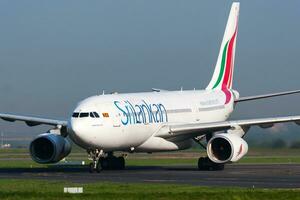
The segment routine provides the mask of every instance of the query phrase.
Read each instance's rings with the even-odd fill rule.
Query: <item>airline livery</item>
[[[39,163],[45,164],[58,162],[71,152],[71,146],[68,137],[76,144],[86,150],[92,161],[89,168],[91,172],[99,172],[106,169],[125,169],[125,157],[116,157],[113,152],[156,152],[182,150],[190,148],[195,141],[207,149],[207,157],[198,158],[198,168],[202,170],[220,170],[224,168],[224,164],[240,160],[248,152],[248,146],[243,137],[251,126],[270,127],[276,123],[291,122],[300,123],[300,116],[293,116],[238,120],[228,120],[236,104],[241,102],[277,96],[299,93],[300,90],[246,97],[240,97],[238,92],[232,88],[233,82],[234,63],[238,29],[239,3],[235,1],[232,5],[212,79],[205,90],[177,91],[168,91],[154,88],[152,92],[121,94],[112,94],[93,96],[79,102],[70,118],[65,121],[43,118],[0,113],[0,118],[9,121],[23,121],[30,126],[44,124],[54,126],[46,133],[38,135],[30,144],[30,154],[33,160]]]

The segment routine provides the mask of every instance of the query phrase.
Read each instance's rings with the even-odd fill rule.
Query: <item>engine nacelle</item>
[[[242,158],[248,151],[248,145],[245,140],[242,139],[239,135],[231,133],[221,133],[223,134],[218,134],[214,136],[214,137],[210,139],[207,145],[207,153],[210,160],[216,163],[220,163],[235,162]]]
[[[33,160],[38,163],[45,164],[51,163],[55,163],[59,161],[68,155],[71,151],[71,146],[70,142],[63,137],[59,135],[49,133],[45,133],[37,136],[30,144],[30,154]]]

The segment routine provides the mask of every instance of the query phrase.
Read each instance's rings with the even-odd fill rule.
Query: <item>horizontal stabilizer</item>
[[[300,90],[292,90],[294,91],[290,91],[275,93],[260,95],[252,96],[244,97],[240,97],[240,98],[235,100],[235,102],[239,102],[248,101],[260,99],[273,97],[280,96],[288,95],[293,94],[300,93]]]

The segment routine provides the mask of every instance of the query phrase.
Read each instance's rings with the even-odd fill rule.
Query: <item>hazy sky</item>
[[[124,92],[148,91],[153,87],[175,90],[182,86],[184,89],[205,88],[211,78],[232,1],[190,0],[147,0],[94,1],[56,0],[47,1],[19,0],[0,0],[0,111],[65,119],[69,116],[78,101],[91,95],[102,93],[102,90]],[[296,89],[300,89],[300,21],[300,0],[281,1],[265,0],[252,0],[250,1],[241,1],[234,79],[234,88],[238,90],[242,96]],[[239,104],[232,118],[244,118],[280,115],[300,114],[300,95]],[[30,129],[24,126],[1,122],[1,129],[27,132],[40,130],[41,128]]]

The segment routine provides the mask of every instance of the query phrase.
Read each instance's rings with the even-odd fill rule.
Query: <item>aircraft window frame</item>
[[[87,112],[82,112],[79,114],[79,118],[84,118],[89,117],[89,113]]]
[[[78,112],[74,112],[72,115],[73,118],[78,118],[80,113]]]
[[[95,117],[96,118],[100,118],[99,114],[97,112],[93,112],[93,113]]]
[[[90,112],[89,115],[91,118],[95,118],[95,116],[93,112]]]

